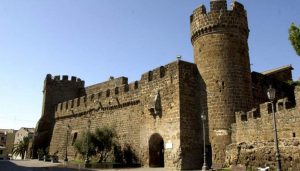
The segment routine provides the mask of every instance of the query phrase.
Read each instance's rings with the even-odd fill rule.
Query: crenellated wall
[[[242,4],[236,1],[231,4],[231,8],[228,10],[226,1],[210,1],[210,12],[207,12],[205,6],[201,5],[192,12],[194,13],[190,16],[191,30],[191,35],[192,35],[191,39],[193,44],[194,44],[198,37],[208,34],[210,34],[221,31],[234,31],[241,34],[241,36],[245,36],[247,38],[249,34],[248,23],[247,18],[247,14]]]
[[[227,147],[227,159],[226,161],[228,165],[235,164],[242,164],[254,167],[257,166],[262,166],[265,164],[273,168],[275,167],[274,136],[274,132],[272,116],[272,107],[270,102],[267,102],[260,105],[259,108],[246,112],[236,112],[236,123],[232,125],[232,144]],[[296,87],[295,86],[296,106],[286,98],[280,99],[274,104],[277,127],[279,146],[283,166],[285,170],[295,167],[295,162],[300,161],[300,156],[298,155],[300,151],[300,103],[299,99],[300,97],[300,86]]]
[[[161,136],[164,143],[164,147],[167,143],[172,146],[164,149],[164,166],[167,168],[177,168],[192,167],[188,164],[184,164],[194,159],[199,159],[202,152],[199,147],[200,136],[199,117],[200,106],[187,85],[191,85],[196,88],[198,85],[195,79],[198,73],[195,65],[179,60],[147,72],[142,75],[140,80],[128,84],[126,77],[115,78],[105,82],[90,86],[85,88],[85,95],[64,101],[55,105],[55,123],[52,140],[50,146],[50,153],[58,152],[59,157],[64,159],[67,137],[67,133],[69,138],[68,147],[68,158],[76,158],[76,152],[72,144],[73,143],[75,134],[81,136],[83,132],[87,131],[89,119],[91,122],[90,131],[94,131],[96,127],[109,126],[115,128],[118,134],[119,141],[121,146],[129,144],[138,157],[141,164],[147,167],[150,161],[151,153],[150,147],[152,146],[151,137],[155,135]],[[186,106],[187,102],[194,103],[195,109],[186,110]],[[189,135],[190,125],[196,125],[198,128],[194,130],[193,134]],[[184,145],[188,141],[194,145],[188,148]],[[192,151],[201,153],[190,154]],[[71,129],[68,131],[68,124]],[[194,136],[198,137],[195,141]]]
[[[235,143],[258,141],[271,141],[274,139],[273,132],[272,112],[271,108],[271,104],[272,103],[268,102],[260,105],[259,109],[254,109],[246,113],[242,112],[236,112],[236,123],[234,124],[235,130]],[[299,125],[300,121],[299,104],[293,107],[286,97],[285,99],[279,99],[276,103],[274,107],[276,111],[276,117],[278,130],[278,134],[279,138],[294,138],[292,134],[296,134],[294,136],[300,137],[300,130]]]
[[[44,149],[48,147],[50,143],[52,134],[53,132],[53,128],[55,120],[55,107],[57,104],[67,100],[73,99],[81,96],[84,92],[84,82],[80,79],[73,76],[69,78],[66,74],[61,77],[59,76],[54,76],[54,77],[50,74],[48,74],[45,79],[44,82],[43,94],[42,113],[41,117],[36,125],[36,129],[33,141],[33,152],[34,156],[36,156],[37,149]]]
[[[271,83],[277,91],[276,108],[276,119],[278,123],[279,147],[281,151],[284,170],[300,163],[300,86],[294,87],[284,82],[286,76],[291,77],[290,72],[280,73],[274,77],[250,71],[250,64],[248,42],[249,31],[247,13],[242,4],[234,1],[228,10],[226,0],[211,0],[209,12],[203,4],[196,9],[190,17],[191,42],[193,46],[195,64],[177,60],[144,73],[139,80],[129,83],[126,77],[113,78],[97,84],[85,87],[83,80],[75,77],[47,75],[44,82],[44,98],[41,118],[37,124],[33,145],[34,150],[50,146],[50,154],[56,153],[60,160],[64,159],[67,151],[69,160],[80,158],[74,147],[74,142],[88,131],[94,131],[99,127],[111,127],[116,130],[121,148],[129,145],[138,159],[137,163],[145,167],[164,167],[170,170],[191,170],[200,169],[203,164],[203,153],[206,152],[207,165],[224,166],[242,164],[248,166],[262,166],[266,164],[274,168],[274,133],[272,125],[271,103],[267,102],[266,91]],[[206,147],[203,147],[203,130],[206,134]],[[202,114],[207,117],[204,128],[201,119]]]

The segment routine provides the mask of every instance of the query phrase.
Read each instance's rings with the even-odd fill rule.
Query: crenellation
[[[45,81],[46,79],[48,81],[53,79],[53,78],[51,74],[47,74],[46,77]]]
[[[72,109],[74,107],[73,104],[74,103],[73,98],[72,100],[68,100],[67,103],[68,105],[68,109]]]
[[[60,81],[60,75],[56,75],[55,77],[54,75],[54,81]]]
[[[72,101],[74,101],[73,106],[73,108],[75,108],[79,106],[80,104],[80,99],[78,98],[76,98]]]
[[[231,3],[231,8],[229,8],[233,11],[234,11],[238,12],[242,14],[247,14],[245,12],[244,5],[236,1],[235,1]]]
[[[62,77],[62,81],[68,81],[68,75],[63,75]]]
[[[47,74],[47,75],[45,79],[46,83],[49,84],[64,85],[69,84],[71,86],[80,87],[84,87],[84,81],[79,78],[75,77],[76,76],[71,76],[69,81],[69,77],[68,75],[64,75],[61,77],[60,75],[52,76],[51,74]]]
[[[256,110],[254,107],[252,110],[247,112],[247,121],[251,121],[251,119],[256,119],[254,114]]]
[[[154,69],[143,74],[142,74],[140,82],[141,81],[146,83],[151,81],[158,80],[164,77],[168,71],[168,70],[167,66],[161,66],[159,67]]]
[[[201,6],[196,9],[193,13],[190,18],[191,28],[191,40],[194,45],[194,41],[200,36],[211,33],[214,33],[218,31],[225,31],[231,29],[231,33],[242,33],[241,36],[248,38],[249,31],[248,26],[247,15],[242,4],[235,2],[232,4],[232,8],[228,11],[227,8],[226,1],[211,1],[211,12],[207,13],[206,12],[205,6]]]
[[[73,76],[71,76],[71,81],[73,82],[77,82],[77,77]]]
[[[227,11],[227,1],[225,0],[211,0],[210,3],[210,9],[211,13],[219,13],[221,11]]]
[[[207,14],[206,8],[204,4],[200,4],[199,7],[198,7],[193,11],[193,15],[203,14]]]
[[[237,123],[244,122],[250,123],[252,119],[253,119],[263,118],[267,123],[267,120],[269,120],[272,113],[272,111],[270,111],[270,107],[271,103],[270,102],[266,102],[266,103],[261,104],[260,103],[259,108],[254,108],[251,110],[245,113],[246,112],[236,112],[235,114]],[[277,118],[278,117],[283,117],[287,116],[286,113],[297,110],[297,107],[291,107],[290,103],[288,100],[288,98],[278,99],[277,101],[274,105],[274,110],[275,108],[278,110],[275,110]],[[300,118],[300,113],[299,116]]]
[[[199,170],[203,163],[203,153],[207,152],[207,165],[216,164],[234,165],[242,163],[246,165],[255,160],[249,161],[248,155],[255,158],[275,156],[263,151],[260,157],[261,149],[268,148],[273,143],[272,106],[266,95],[266,91],[271,84],[276,90],[276,97],[274,105],[276,120],[278,124],[278,135],[283,158],[287,150],[283,148],[297,140],[296,148],[300,147],[299,125],[300,121],[300,88],[292,86],[286,83],[287,77],[291,77],[290,68],[287,74],[275,74],[280,80],[263,73],[251,73],[249,56],[248,39],[249,30],[246,11],[243,5],[234,0],[229,9],[227,9],[227,0],[211,0],[209,12],[202,4],[194,10],[190,18],[191,30],[191,37],[194,53],[194,63],[182,61],[178,56],[177,60],[166,65],[157,67],[142,74],[140,80],[128,83],[128,77],[117,77],[110,76],[108,80],[100,83],[85,87],[82,80],[74,76],[53,76],[47,73],[44,85],[44,97],[42,115],[37,127],[37,135],[34,140],[35,145],[34,149],[45,148],[50,145],[50,155],[57,151],[60,158],[65,158],[64,153],[67,145],[69,159],[75,159],[79,157],[71,143],[65,144],[66,137],[74,138],[75,134],[81,136],[87,129],[87,124],[90,120],[90,131],[95,131],[95,128],[105,126],[114,127],[118,135],[118,140],[122,148],[129,144],[138,157],[138,161],[143,167],[163,166],[168,170]],[[207,117],[203,128],[202,114]],[[293,161],[299,160],[300,156],[293,156]],[[66,125],[70,126],[69,136]],[[207,142],[203,150],[203,140]],[[271,160],[267,159],[264,163],[271,163]],[[255,148],[251,154],[246,153]],[[255,147],[259,143],[264,145]],[[238,155],[231,159],[231,155]],[[299,150],[295,153],[299,154]]]

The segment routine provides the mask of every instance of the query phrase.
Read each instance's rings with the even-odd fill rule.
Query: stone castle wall
[[[257,107],[261,104],[269,101],[266,93],[268,88],[269,88],[269,85],[272,85],[276,90],[276,98],[279,99],[285,98],[287,97],[291,104],[292,102],[293,106],[295,103],[295,99],[294,90],[293,86],[291,86],[285,82],[275,79],[257,72],[253,72],[251,73],[252,83],[252,88],[253,96],[254,106]]]
[[[148,166],[149,162],[149,140],[152,135],[158,134],[164,139],[164,145],[167,143],[172,146],[164,149],[165,168],[173,168],[196,167],[184,164],[195,158],[199,159],[201,154],[195,154],[202,151],[199,150],[200,132],[198,116],[200,109],[199,101],[195,100],[199,95],[195,97],[193,91],[189,86],[196,88],[198,85],[195,79],[198,73],[195,64],[180,61],[176,61],[165,66],[157,68],[142,75],[141,80],[128,84],[127,78],[123,77],[112,79],[106,82],[90,86],[85,89],[86,95],[57,104],[55,108],[55,124],[52,139],[50,145],[50,153],[52,154],[58,151],[59,158],[64,158],[67,138],[69,136],[68,149],[69,153],[68,158],[76,158],[76,153],[73,146],[73,138],[76,133],[80,136],[83,132],[87,131],[88,125],[88,120],[91,120],[90,131],[94,131],[96,127],[110,126],[116,129],[121,147],[122,146],[129,144],[138,157],[141,164]],[[155,102],[155,97],[159,94],[161,110],[154,114]],[[194,104],[194,108],[187,109],[187,104]],[[194,144],[188,148],[185,144],[188,142]],[[197,129],[191,130],[194,125]],[[198,139],[193,140],[194,135]],[[187,152],[195,152],[191,155]],[[68,132],[68,125],[71,127]]]
[[[201,89],[198,90],[202,93],[200,99],[204,102],[202,107],[208,115],[209,135],[209,139],[211,143],[213,152],[213,163],[223,164],[225,159],[225,146],[231,143],[231,133],[229,129],[231,124],[235,122],[234,111],[247,111],[252,108],[252,93],[248,44],[248,35],[249,31],[248,26],[247,15],[243,5],[237,2],[233,2],[231,9],[227,9],[227,1],[210,1],[210,12],[207,12],[205,6],[201,6],[196,9],[190,17],[191,23],[191,39],[194,50],[194,60],[197,66],[201,76]]]
[[[262,166],[267,165],[275,168],[274,135],[272,116],[271,103],[267,102],[268,103],[261,104],[259,109],[254,109],[246,113],[240,112],[236,113],[236,123],[232,125],[233,134],[232,139],[233,144],[227,147],[227,159],[226,161],[228,165],[235,164],[242,164],[252,166]],[[290,168],[296,167],[296,163],[300,161],[300,154],[299,156],[300,148],[300,109],[299,104],[300,88],[299,86],[295,88],[296,102],[296,106],[294,106],[289,102],[287,98],[278,100],[275,105],[276,113],[276,118],[280,151],[284,170]]]
[[[84,86],[84,82],[80,79],[73,76],[69,79],[67,75],[62,76],[62,78],[59,76],[54,76],[54,77],[50,74],[48,74],[45,79],[44,84],[43,92],[42,115],[40,119],[37,124],[33,142],[33,150],[34,148],[33,154],[36,154],[38,148],[44,149],[47,148],[50,144],[51,137],[53,132],[52,132],[55,120],[55,115],[54,117],[55,109],[55,105],[64,101],[78,97],[82,94],[84,94],[83,90]]]
[[[187,63],[179,67],[180,79],[179,87],[180,93],[180,138],[182,155],[182,167],[188,169],[198,169],[202,167],[203,157],[203,132],[201,118],[201,113],[205,111],[201,109],[201,104],[205,102],[199,100],[201,95],[200,78],[199,72],[195,64],[191,65]],[[208,141],[208,138],[205,139]]]

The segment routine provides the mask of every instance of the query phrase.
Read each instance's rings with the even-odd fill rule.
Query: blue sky
[[[209,10],[209,0],[65,0],[0,0],[0,7],[0,107],[0,128],[11,128],[18,129],[23,126],[28,127],[34,127],[41,114],[43,81],[47,73],[54,75],[73,75],[85,80],[87,86],[107,80],[111,76],[117,77],[124,76],[128,77],[130,81],[139,80],[142,73],[175,60],[177,55],[181,55],[183,60],[193,62],[193,54],[189,30],[189,16],[196,7],[204,3]],[[288,39],[288,28],[293,20],[299,26],[300,0],[250,0],[241,0],[248,12],[248,16],[250,32],[249,42],[251,67],[252,71],[262,71],[289,64],[294,66],[294,79],[298,79],[300,75],[300,59],[293,50]]]

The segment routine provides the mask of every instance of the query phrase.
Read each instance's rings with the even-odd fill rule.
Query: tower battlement
[[[210,12],[207,12],[205,6],[201,5],[192,12],[194,13],[190,16],[191,34],[191,39],[192,43],[200,36],[220,31],[224,31],[228,32],[229,31],[233,33],[238,33],[248,37],[249,33],[247,17],[247,13],[242,4],[236,1],[232,3],[229,11],[227,8],[227,4],[226,0],[219,1],[210,1]]]
[[[80,87],[84,87],[85,82],[79,78],[75,77],[76,76],[71,76],[70,79],[68,75],[64,75],[60,76],[61,75],[52,76],[51,74],[47,74],[46,78],[45,79],[45,85],[50,83],[55,84],[61,84],[68,83],[66,82],[72,83]]]

